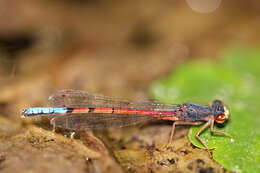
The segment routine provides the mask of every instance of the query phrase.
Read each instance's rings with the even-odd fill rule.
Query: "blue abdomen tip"
[[[32,108],[29,108],[25,109],[22,113],[23,116],[34,116],[41,115],[56,114],[62,114],[67,112],[67,108],[65,107],[54,108],[50,107],[36,107]]]

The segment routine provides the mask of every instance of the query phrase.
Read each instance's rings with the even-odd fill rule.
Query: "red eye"
[[[224,123],[226,119],[226,118],[225,114],[220,114],[215,117],[215,121],[218,123]]]

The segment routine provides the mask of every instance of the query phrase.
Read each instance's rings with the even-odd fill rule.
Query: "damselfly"
[[[233,138],[230,135],[223,131],[217,130],[214,129],[214,123],[223,124],[229,117],[229,110],[223,105],[222,101],[218,100],[213,101],[211,105],[207,106],[192,103],[188,103],[173,105],[167,105],[155,102],[145,101],[133,101],[100,95],[90,93],[78,90],[61,90],[49,97],[50,107],[34,107],[23,110],[22,115],[24,117],[29,117],[43,115],[47,115],[50,119],[51,124],[55,127],[58,127],[67,129],[78,130],[97,129],[109,127],[120,127],[132,125],[143,122],[156,119],[173,121],[172,129],[170,134],[169,143],[171,143],[176,125],[196,125],[205,124],[197,131],[196,135],[197,139],[202,143],[209,153],[209,149],[203,139],[199,136],[204,129],[210,126],[210,132],[217,133]]]

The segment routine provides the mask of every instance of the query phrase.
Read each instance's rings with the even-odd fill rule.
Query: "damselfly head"
[[[230,113],[229,109],[225,106],[224,106],[223,102],[219,100],[215,100],[212,104],[211,107],[214,109],[215,113],[215,117],[214,118],[216,123],[222,124],[226,122],[229,119]]]

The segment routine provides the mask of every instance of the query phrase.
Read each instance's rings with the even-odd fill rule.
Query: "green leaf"
[[[162,101],[172,103],[192,102],[202,104],[206,104],[216,99],[221,99],[231,110],[231,115],[230,120],[224,128],[213,127],[226,132],[233,136],[234,140],[222,135],[210,133],[209,129],[205,130],[200,136],[205,140],[209,148],[213,149],[213,158],[228,170],[242,172],[260,172],[260,86],[260,50],[255,49],[249,50],[238,48],[233,48],[223,53],[221,58],[218,63],[198,61],[190,62],[182,65],[165,79],[156,82],[151,88],[151,92],[153,96]],[[202,144],[195,138],[195,134],[201,126],[193,126],[189,132],[189,139],[196,147],[204,148]]]

